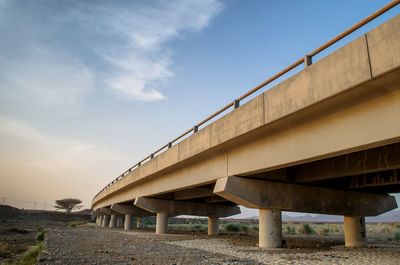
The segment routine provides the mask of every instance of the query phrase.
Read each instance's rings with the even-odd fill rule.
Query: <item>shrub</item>
[[[396,231],[394,235],[394,240],[399,241],[400,241],[400,230],[398,231]]]
[[[289,235],[296,235],[297,231],[296,233],[296,228],[293,226],[286,226],[286,233]]]
[[[239,225],[241,226],[241,230],[246,233],[249,231],[249,226],[245,224],[244,224]]]
[[[321,227],[319,230],[319,235],[329,235],[331,231],[329,227]]]
[[[229,232],[239,232],[241,229],[241,225],[238,223],[227,223],[224,227],[225,230]]]
[[[38,242],[40,242],[44,241],[45,235],[45,231],[39,231],[36,235],[36,237],[35,237]]]
[[[9,244],[5,242],[0,242],[0,257],[2,258],[6,258],[12,256],[10,255],[11,253],[11,249]]]
[[[251,226],[250,226],[252,231],[258,232],[259,230],[259,226],[257,225],[253,225]]]
[[[37,264],[37,258],[42,249],[42,243],[40,243],[28,249],[22,256],[22,257],[21,261],[16,264],[20,265],[30,265]]]
[[[310,224],[306,223],[300,228],[300,233],[303,234],[310,235],[315,234],[315,231]]]

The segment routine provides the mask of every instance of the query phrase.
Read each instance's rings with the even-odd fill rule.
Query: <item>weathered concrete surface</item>
[[[345,246],[348,247],[361,247],[365,245],[366,243],[366,234],[365,219],[364,217],[356,216],[344,216],[344,226],[345,242]]]
[[[264,248],[282,248],[282,215],[280,210],[266,209],[259,209],[259,247]]]
[[[262,208],[279,209],[289,211],[293,211],[339,215],[375,216],[398,207],[394,196],[369,193],[331,189],[294,184],[252,179],[233,176],[219,179],[215,185],[214,193],[238,204],[251,208]]]
[[[140,197],[135,199],[134,205],[143,209],[154,213],[165,212],[170,216],[181,215],[209,216],[221,217],[225,217],[234,215],[240,213],[240,208],[236,206],[221,205],[215,204],[209,204],[192,202],[188,202],[167,200],[163,200],[147,198]]]
[[[294,76],[286,80],[264,93],[265,109],[265,123],[267,124],[301,110],[311,105],[338,94],[366,81],[371,79],[368,56],[368,52],[365,37],[363,36],[313,64]]]
[[[207,126],[178,144],[179,152],[178,151],[179,160],[181,161],[196,155],[210,148],[211,139],[210,126]]]
[[[140,216],[140,217],[145,216],[149,216],[154,215],[153,213],[146,211],[141,208],[133,206],[134,205],[116,204],[112,204],[110,209],[120,214],[129,214],[135,216],[135,217]]]
[[[243,105],[239,108],[232,112],[224,116],[211,124],[211,146],[216,146],[227,141],[246,133],[264,125],[264,100],[262,96],[259,96],[254,99]]]
[[[400,17],[399,15],[377,28],[366,34],[367,38],[369,51],[371,64],[371,68],[373,76],[376,77],[385,73],[392,70],[400,65],[400,41],[399,43],[400,35]]]

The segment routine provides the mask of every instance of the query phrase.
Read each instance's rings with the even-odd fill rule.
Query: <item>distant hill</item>
[[[19,209],[6,205],[0,205],[0,220],[13,219],[19,219],[40,220],[44,220],[64,222],[79,220],[91,220],[90,210],[86,209],[79,212],[68,213],[64,212],[56,211],[34,210],[23,210]]]
[[[313,215],[307,214],[296,216],[290,216],[286,214],[283,214],[282,217],[283,221],[292,222],[343,222],[343,216],[325,215],[320,214],[318,215]],[[379,222],[400,222],[400,210],[395,210],[380,215],[375,217],[368,217],[366,218],[366,222],[374,223]]]

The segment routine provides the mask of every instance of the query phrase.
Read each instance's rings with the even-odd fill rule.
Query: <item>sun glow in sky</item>
[[[68,196],[83,199],[85,207],[90,207],[91,198],[105,185],[129,167],[203,118],[360,20],[384,5],[389,1],[340,0],[324,1],[315,0],[249,1],[190,0],[156,1],[104,1],[0,0],[0,197],[26,201],[49,202]],[[342,45],[399,13],[397,7],[337,45]]]

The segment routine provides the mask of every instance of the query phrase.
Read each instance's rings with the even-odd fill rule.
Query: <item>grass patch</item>
[[[311,235],[315,234],[315,230],[314,229],[310,224],[306,223],[301,227],[300,226],[299,232],[302,234],[307,235]]]
[[[11,256],[11,249],[10,245],[6,242],[0,242],[0,257],[3,258],[7,258]]]
[[[394,240],[399,241],[400,241],[400,231],[396,231],[394,234]]]
[[[207,225],[203,224],[170,224],[169,227],[171,230],[189,232],[206,232],[208,229]]]
[[[296,228],[293,226],[290,225],[286,226],[286,234],[291,235],[296,235],[297,233]]]
[[[76,228],[75,227],[87,224],[87,222],[85,221],[70,221],[69,223],[68,221],[68,226],[72,228]]]
[[[240,232],[241,230],[241,225],[238,223],[228,223],[224,225],[224,230],[228,232]]]
[[[36,245],[31,247],[22,255],[22,259],[16,264],[18,265],[32,265],[37,264],[37,258],[43,247],[43,243],[41,242]]]

